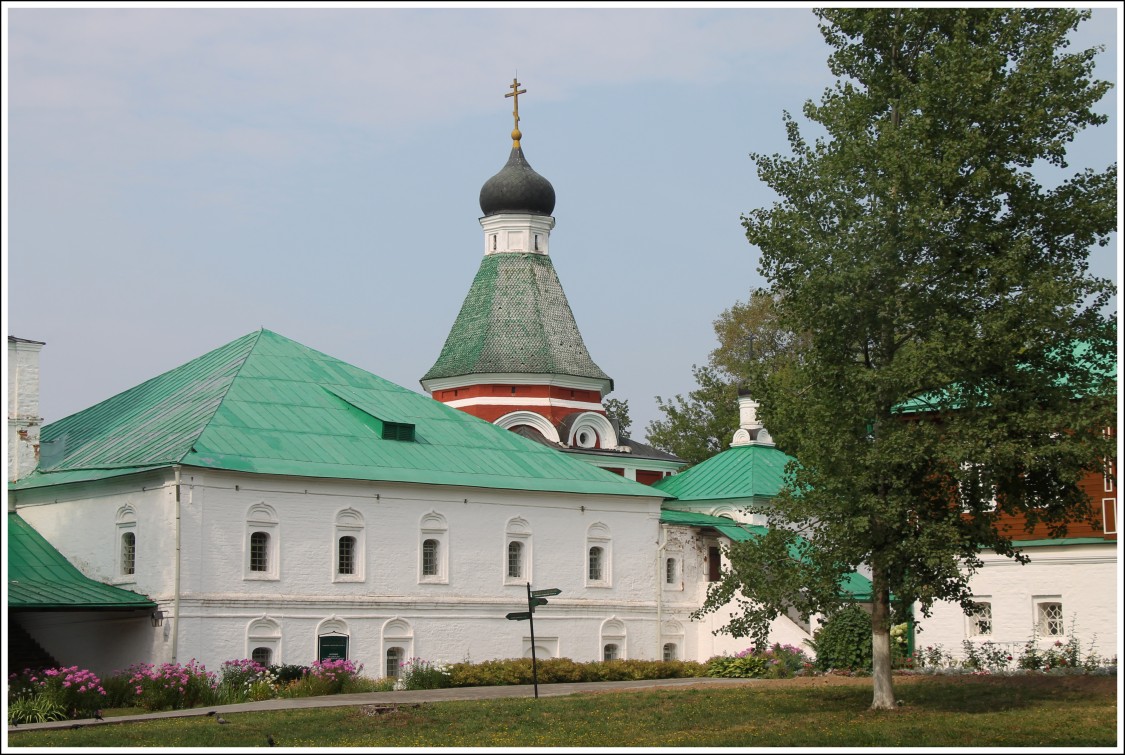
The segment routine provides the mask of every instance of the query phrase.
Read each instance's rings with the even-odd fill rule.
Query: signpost
[[[530,629],[533,672],[534,696],[538,699],[537,664],[533,615],[536,606],[545,605],[549,602],[545,597],[559,595],[562,589],[554,588],[532,591],[529,583],[527,583],[528,611],[506,613],[506,619],[515,621],[528,620]]]

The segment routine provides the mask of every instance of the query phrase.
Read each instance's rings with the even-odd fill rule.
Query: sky
[[[636,438],[661,414],[655,401],[693,390],[692,370],[717,344],[712,324],[717,316],[763,283],[739,216],[775,198],[757,177],[750,154],[786,152],[782,111],[797,114],[834,82],[811,6],[734,4],[645,6],[403,4],[321,3],[308,7],[226,3],[109,6],[12,2],[4,6],[4,325],[9,335],[42,342],[40,414],[50,424],[263,327],[421,393],[419,378],[434,364],[479,265],[484,247],[478,200],[481,185],[505,164],[511,147],[513,77],[521,83],[520,126],[525,157],[557,192],[550,254],[591,357],[616,383],[611,397],[628,400]],[[1120,154],[1120,9],[1102,2],[1074,39],[1075,46],[1105,45],[1095,75],[1116,85],[1098,107],[1111,121],[1081,134],[1070,150],[1070,167],[1103,169]],[[1118,281],[1120,253],[1115,233],[1111,246],[1092,251],[1091,272]]]

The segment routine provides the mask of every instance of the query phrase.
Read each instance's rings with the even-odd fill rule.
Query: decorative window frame
[[[991,596],[976,596],[972,599],[978,604],[978,608],[966,615],[966,636],[972,638],[991,638],[995,633],[995,621],[993,611],[994,605]],[[986,622],[987,626],[983,627]]]
[[[320,650],[320,638],[324,636],[343,636],[348,638],[347,648],[348,652],[348,659],[353,658],[355,649],[352,644],[353,637],[347,622],[335,615],[332,615],[318,623],[315,630],[315,641],[316,655],[319,656]]]
[[[445,517],[432,510],[420,519],[418,547],[418,584],[448,584],[449,580],[448,526]],[[428,540],[435,540],[437,543],[436,574],[423,574],[423,559],[424,543]]]
[[[618,448],[619,442],[617,434],[609,420],[605,415],[595,412],[583,412],[574,419],[569,432],[566,443],[569,447],[591,449],[599,448],[612,450]]]
[[[529,523],[521,517],[516,517],[508,520],[505,531],[502,565],[503,572],[503,584],[523,586],[533,581],[532,576],[532,550],[531,529]],[[521,572],[518,576],[511,576],[509,568],[509,551],[513,543],[518,543],[520,546]]]
[[[586,587],[601,588],[612,588],[613,578],[612,536],[608,526],[601,522],[595,522],[589,526],[586,536],[583,563],[583,571]],[[600,547],[602,550],[601,579],[590,579],[590,558],[591,550],[596,547]]]
[[[1045,595],[1033,596],[1033,626],[1036,636],[1040,639],[1056,639],[1068,637],[1065,624],[1064,603],[1062,595]],[[1059,633],[1050,633],[1046,631],[1055,620],[1058,624]],[[1051,618],[1048,614],[1051,606],[1057,606],[1058,618]]]
[[[560,657],[559,645],[559,640],[558,636],[550,637],[535,636],[536,657],[537,661],[546,658],[556,658]],[[531,658],[531,636],[524,636],[522,639],[522,657],[527,658]]]
[[[605,650],[608,645],[616,645],[618,651],[616,659],[627,659],[627,632],[624,622],[613,615],[602,622],[599,633],[600,639],[597,660],[605,660]]]
[[[681,660],[684,658],[685,636],[685,631],[683,626],[679,621],[673,620],[667,620],[662,623],[661,628],[661,656],[662,660]],[[667,656],[667,649],[669,645],[673,648],[674,657],[670,659]]]
[[[279,524],[276,512],[272,507],[264,503],[258,503],[251,506],[247,512],[243,556],[244,580],[269,581],[276,581],[280,579],[280,551]],[[267,551],[267,569],[263,571],[251,571],[251,537],[256,532],[263,532],[268,536]]]
[[[562,442],[557,429],[545,416],[524,409],[506,414],[494,421],[494,425],[501,428],[511,430],[522,425],[530,426],[541,434],[549,441],[556,443]]]
[[[414,657],[414,640],[413,629],[409,621],[397,616],[386,621],[381,629],[382,645],[380,653],[379,677],[386,677],[388,653],[392,648],[399,648],[402,652],[400,660],[400,664]]]
[[[245,639],[245,658],[251,658],[255,648],[263,647],[270,650],[273,664],[281,664],[282,633],[280,623],[266,614],[250,621],[246,626]]]
[[[365,572],[366,558],[365,524],[363,515],[355,509],[347,508],[336,513],[332,549],[332,581],[337,583],[352,582],[364,582],[366,578]],[[346,536],[355,537],[354,570],[353,574],[344,574],[340,572],[340,539]]]
[[[116,514],[114,547],[116,552],[114,558],[114,577],[112,582],[116,584],[131,584],[136,582],[139,543],[136,512],[131,504],[126,504],[118,509]],[[133,557],[132,572],[128,573],[125,571],[124,554],[124,539],[127,534],[133,534]]]

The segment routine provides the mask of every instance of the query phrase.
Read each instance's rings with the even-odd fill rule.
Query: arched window
[[[278,519],[273,508],[263,503],[252,505],[247,515],[246,528],[246,556],[244,577],[250,579],[258,579],[275,580],[279,578]]]
[[[252,620],[246,629],[246,656],[264,665],[268,665],[280,662],[281,631],[280,624],[276,621],[267,617],[262,617]]]
[[[272,649],[264,646],[254,647],[251,653],[251,660],[264,666],[269,666],[272,662]]]
[[[383,671],[385,676],[392,678],[400,678],[400,668],[405,659],[413,656],[413,630],[408,621],[400,618],[394,618],[387,621],[383,626],[382,632],[383,646]]]
[[[620,620],[613,617],[603,622],[600,632],[603,660],[622,659],[626,657],[625,651],[626,645],[626,629],[624,623]]]
[[[356,537],[347,535],[339,538],[338,543],[338,554],[337,558],[338,568],[338,574],[343,575],[354,575],[356,570]]]
[[[619,646],[615,643],[609,643],[604,645],[603,652],[603,660],[607,661],[619,659]]]
[[[674,661],[678,659],[677,648],[675,643],[665,643],[663,646],[663,661]]]
[[[440,544],[438,540],[430,538],[423,541],[422,550],[422,576],[437,576],[438,572],[439,554]]]
[[[121,552],[120,556],[121,568],[121,574],[125,576],[135,575],[136,536],[134,531],[129,530],[122,533],[121,538]]]
[[[269,542],[270,538],[268,533],[260,531],[256,531],[251,534],[250,543],[250,570],[253,572],[269,572]]]
[[[117,567],[116,574],[119,581],[124,582],[134,582],[136,572],[137,544],[137,520],[136,513],[131,505],[127,504],[117,510],[116,521],[117,543],[116,563]]]
[[[586,540],[586,585],[590,587],[610,587],[612,583],[612,554],[611,547],[612,543],[609,528],[601,522],[596,522],[589,527]]]
[[[508,543],[507,560],[507,576],[514,579],[522,577],[523,565],[523,544],[518,541],[512,541]]]
[[[432,511],[422,517],[420,526],[419,561],[419,582],[448,584],[448,539],[447,525],[444,516]]]
[[[604,578],[604,549],[599,546],[594,546],[589,549],[588,568],[588,578],[590,582],[601,582]]]
[[[508,520],[505,535],[504,566],[504,583],[509,585],[529,583],[532,579],[531,550],[531,531],[530,526],[526,520],[518,517]]]
[[[671,585],[676,584],[678,572],[677,565],[677,559],[674,557],[667,557],[665,563],[665,580],[666,584]]]
[[[354,509],[344,509],[336,514],[334,534],[334,566],[333,580],[338,582],[363,581],[365,561],[365,526],[362,514]]]

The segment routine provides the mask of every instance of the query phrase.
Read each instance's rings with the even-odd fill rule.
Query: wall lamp
[[[160,610],[156,610],[151,613],[150,617],[151,623],[153,627],[161,627],[164,617],[164,612]]]

